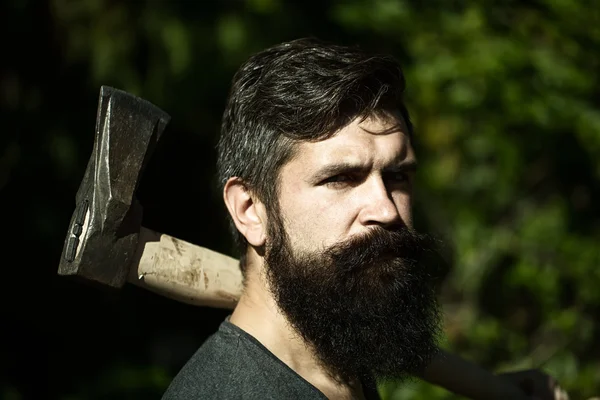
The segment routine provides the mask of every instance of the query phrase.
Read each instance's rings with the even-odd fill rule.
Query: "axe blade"
[[[76,195],[76,205],[64,244],[58,270],[58,275],[72,275],[114,287],[122,287],[126,281],[130,265],[137,247],[142,218],[142,208],[135,196],[143,171],[159,139],[170,120],[170,116],[162,110],[149,102],[124,91],[103,85],[100,91],[93,150],[82,181]]]

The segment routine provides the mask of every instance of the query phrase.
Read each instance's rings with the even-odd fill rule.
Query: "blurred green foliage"
[[[179,125],[214,144],[230,79],[241,62],[253,52],[282,41],[310,35],[394,54],[403,64],[407,80],[407,100],[415,125],[421,172],[416,210],[419,224],[445,238],[447,270],[440,293],[446,315],[446,347],[494,371],[539,367],[556,377],[574,400],[600,394],[600,196],[600,3],[593,0],[428,1],[384,0],[308,1],[263,0],[191,2],[80,0],[53,0],[48,3],[49,23],[55,45],[60,49],[62,67],[80,81],[94,100],[100,85],[111,85],[147,98],[171,114]],[[148,366],[113,365],[101,376],[79,383],[65,399],[119,397],[123,391],[136,389],[159,393],[168,384],[171,373]],[[87,159],[88,133],[69,131],[68,110],[62,112],[45,136],[45,149],[56,175],[76,182]],[[44,85],[20,81],[18,72],[4,77],[3,108],[34,115],[42,106]],[[380,389],[386,399],[453,399],[457,396],[418,380],[405,386],[387,384]],[[15,141],[7,140],[0,154],[0,188],[10,180],[10,170],[21,162],[34,169],[36,160],[24,157]],[[40,211],[36,234],[43,236],[59,231],[50,212]],[[30,4],[14,1],[11,10],[17,20],[26,21]],[[9,398],[21,398],[10,384],[3,392]],[[230,239],[224,235],[219,240],[226,246]]]

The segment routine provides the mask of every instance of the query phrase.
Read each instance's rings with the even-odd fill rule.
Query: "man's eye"
[[[328,186],[339,187],[350,184],[355,181],[355,178],[350,175],[346,174],[339,174],[328,178],[323,181],[322,183]]]
[[[396,172],[391,174],[391,179],[397,182],[401,182],[408,181],[409,178],[407,173],[401,172]]]
[[[409,183],[410,181],[410,177],[408,173],[404,172],[390,172],[386,177],[387,181],[393,184],[402,184]]]

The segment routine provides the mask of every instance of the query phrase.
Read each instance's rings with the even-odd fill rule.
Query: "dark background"
[[[600,4],[593,1],[434,1],[423,3],[396,0],[308,1],[260,0],[195,2],[58,0],[50,1],[5,1],[0,7],[1,46],[0,97],[0,222],[4,228],[0,320],[0,399],[30,399],[159,398],[175,373],[228,312],[183,305],[128,285],[119,291],[92,287],[55,274],[78,187],[92,149],[99,86],[112,86],[142,96],[173,116],[144,177],[139,194],[144,210],[144,225],[222,252],[234,255],[219,194],[214,188],[215,142],[231,77],[241,62],[253,52],[282,41],[309,35],[395,54],[404,66],[408,83],[407,95],[415,124],[420,163],[419,197],[416,206],[418,225],[445,238],[445,273],[441,294],[446,313],[446,347],[494,371],[536,367],[554,375],[576,400],[600,393],[600,258],[598,249],[600,236],[600,111]],[[417,381],[407,386],[387,385],[380,388],[386,398],[449,399],[455,395]]]

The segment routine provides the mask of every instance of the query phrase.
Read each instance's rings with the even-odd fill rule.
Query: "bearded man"
[[[309,38],[274,46],[250,57],[235,75],[224,116],[218,150],[218,172],[225,202],[242,255],[240,262],[244,278],[244,290],[237,307],[180,371],[165,394],[164,399],[378,399],[375,380],[424,374],[424,370],[438,354],[440,319],[431,275],[420,259],[432,246],[431,238],[414,230],[411,211],[416,158],[412,143],[412,125],[403,100],[404,78],[399,64],[391,56],[367,54],[359,49],[328,44]]]

